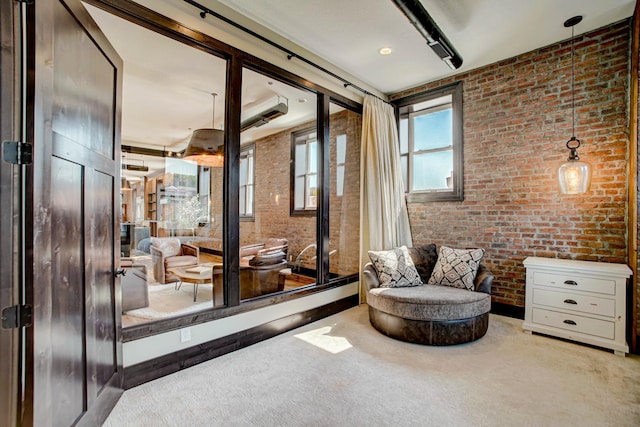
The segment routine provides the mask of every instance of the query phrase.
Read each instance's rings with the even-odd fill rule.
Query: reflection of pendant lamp
[[[213,167],[222,167],[224,162],[224,131],[211,128],[212,129],[198,129],[194,131],[182,158],[189,161],[193,161],[202,166]],[[213,119],[212,128],[215,122],[215,98],[217,94],[213,93]]]
[[[125,177],[121,178],[121,190],[131,190],[131,187],[129,182]]]
[[[575,108],[574,85],[574,26],[581,22],[583,16],[575,16],[564,22],[564,27],[572,27],[571,66],[572,116],[572,137],[567,141],[566,147],[571,151],[567,162],[563,163],[558,170],[558,178],[560,186],[560,190],[562,194],[578,194],[583,193],[589,190],[591,179],[591,166],[588,162],[580,161],[577,151],[581,144],[580,140],[575,137]]]

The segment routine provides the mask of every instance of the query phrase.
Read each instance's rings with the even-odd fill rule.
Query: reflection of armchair
[[[278,280],[280,270],[286,267],[286,257],[288,249],[288,243],[286,239],[269,238],[262,244],[257,244],[240,247],[240,294],[241,299],[246,299],[278,291],[282,291],[284,282]]]
[[[194,266],[198,265],[199,249],[186,243],[181,244],[178,238],[170,237],[172,238],[151,238],[150,250],[152,257],[155,277],[157,281],[164,284],[168,282],[177,281],[178,277],[168,273],[168,270],[172,268]]]

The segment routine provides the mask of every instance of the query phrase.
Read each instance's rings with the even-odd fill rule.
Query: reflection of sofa
[[[279,274],[280,270],[286,267],[286,259],[288,248],[288,244],[287,239],[269,238],[264,243],[245,246],[240,248],[240,299],[247,299],[283,290],[284,281],[279,281]]]
[[[473,291],[449,286],[426,284],[432,275],[439,256],[434,243],[417,248],[409,248],[409,253],[423,284],[419,286],[399,287],[380,287],[379,274],[371,263],[365,264],[363,277],[367,292],[366,296],[369,309],[370,323],[379,331],[393,338],[411,342],[434,345],[452,345],[476,340],[485,335],[488,327],[491,299],[490,295],[493,276],[485,266],[480,264],[472,281]]]
[[[181,243],[190,243],[191,245],[215,254],[222,255],[222,237],[221,232],[222,228],[221,223],[221,217],[217,215],[212,223],[194,228],[182,229],[170,229],[162,227],[158,227],[158,237],[165,237],[169,236],[178,238]],[[146,253],[150,253],[150,248],[151,240],[147,235],[147,238],[140,239],[136,239],[138,250]]]
[[[152,257],[155,277],[157,281],[164,284],[170,282],[177,281],[178,277],[169,273],[168,270],[172,268],[194,266],[198,265],[199,251],[197,247],[185,243],[181,243],[179,239],[174,237],[166,237],[164,238],[151,238],[150,250]]]
[[[125,270],[125,274],[121,279],[122,303],[122,312],[135,309],[148,307],[149,303],[146,266],[142,265],[135,265],[132,260],[124,258],[121,261],[121,267]]]

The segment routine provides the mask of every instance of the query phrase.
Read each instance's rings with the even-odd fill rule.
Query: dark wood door
[[[29,188],[32,192],[32,231],[30,252],[33,268],[31,285],[34,311],[34,326],[28,329],[30,338],[27,350],[27,380],[31,400],[24,421],[37,426],[100,425],[122,393],[121,307],[119,281],[114,274],[115,266],[119,265],[119,202],[121,60],[78,0],[39,0],[30,6],[29,33],[33,42],[32,85],[34,160]]]
[[[16,2],[0,2],[0,81],[0,141],[17,141],[21,139],[20,128],[20,78],[17,66],[21,51],[20,34],[20,17],[23,7]],[[0,276],[0,308],[4,312],[19,303],[18,253],[19,207],[20,174],[23,168],[8,162],[3,156],[0,166]],[[9,326],[3,321],[0,331],[0,426],[16,425],[18,418],[18,394],[20,343],[20,330]]]

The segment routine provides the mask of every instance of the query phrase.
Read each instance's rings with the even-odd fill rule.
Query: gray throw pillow
[[[409,253],[418,272],[423,283],[428,283],[438,258],[438,252],[435,244],[426,244],[418,247],[408,248]]]
[[[380,283],[380,287],[402,287],[419,286],[423,284],[413,262],[406,246],[402,246],[391,250],[383,251],[369,251],[368,254],[377,273]]]
[[[441,246],[439,252],[439,256],[431,276],[428,282],[429,285],[438,285],[449,286],[469,290],[475,290],[474,282],[480,263],[485,251],[481,248],[477,249],[453,249],[445,246]]]

